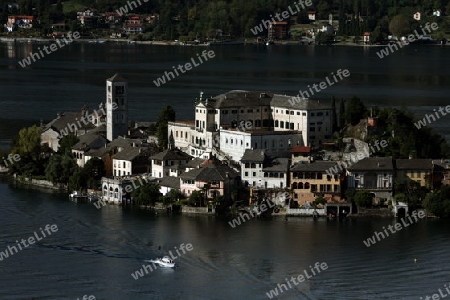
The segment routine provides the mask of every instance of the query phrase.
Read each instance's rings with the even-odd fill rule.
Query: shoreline
[[[87,39],[77,39],[72,41],[71,43],[80,43],[103,44],[111,43],[120,44],[135,44],[146,45],[169,46],[192,47],[204,47],[241,46],[252,45],[268,47],[273,46],[341,46],[378,48],[379,47],[388,47],[389,44],[367,44],[348,42],[340,42],[329,44],[308,44],[298,41],[274,41],[274,45],[266,46],[265,44],[254,41],[237,41],[242,43],[242,45],[210,45],[209,43],[189,44],[172,41],[136,41],[131,39],[117,38],[113,38],[105,37],[107,38]],[[0,36],[0,42],[5,43],[51,43],[55,41],[55,38],[18,37],[8,37]],[[443,44],[437,43],[419,43],[416,45],[433,46],[450,46],[450,43]]]

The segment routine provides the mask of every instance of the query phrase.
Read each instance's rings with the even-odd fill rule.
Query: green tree
[[[81,175],[84,179],[86,182],[86,187],[89,188],[95,189],[96,187],[97,189],[100,184],[101,178],[106,174],[104,162],[99,158],[95,157],[91,159],[85,164],[85,165],[82,170]]]
[[[355,125],[358,124],[361,119],[367,116],[367,110],[363,103],[362,102],[358,97],[353,96],[350,100],[346,110],[346,118],[347,122],[353,124],[351,125]]]
[[[164,149],[167,147],[168,143],[168,122],[171,121],[175,121],[175,111],[170,105],[168,106],[167,106],[161,111],[157,122],[158,126],[157,131],[158,145],[160,149]]]
[[[426,208],[428,212],[432,213],[439,217],[450,217],[450,186],[444,186],[439,190],[428,194],[425,198],[422,204]]]
[[[161,194],[159,185],[154,183],[148,183],[136,189],[132,192],[132,196],[135,204],[148,206],[149,205],[154,205],[159,198]]]
[[[408,20],[408,17],[404,15],[396,15],[391,21],[389,24],[389,29],[391,33],[399,38],[408,34],[412,32],[410,24]]]
[[[63,155],[56,154],[51,157],[45,170],[45,175],[47,179],[54,183],[68,184],[71,177],[79,168],[74,158],[70,154],[66,153]]]
[[[337,129],[337,122],[336,105],[336,101],[334,96],[333,96],[331,104],[332,116],[332,132],[335,132]]]
[[[367,207],[372,206],[373,194],[368,191],[364,190],[359,190],[355,193],[354,197],[354,200],[357,205],[361,207]]]
[[[202,202],[203,202],[204,198],[203,194],[199,191],[193,191],[189,197],[190,204],[193,206],[201,206]]]
[[[79,142],[79,138],[75,135],[72,133],[70,133],[62,138],[61,140],[60,138],[59,144],[58,153],[62,155],[63,154],[67,153],[71,153],[72,147]]]
[[[343,98],[341,98],[339,105],[339,124],[338,124],[340,129],[344,128],[346,126],[345,113],[345,103]]]

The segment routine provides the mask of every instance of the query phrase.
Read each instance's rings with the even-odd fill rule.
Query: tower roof
[[[112,77],[107,79],[107,81],[114,82],[127,82],[127,80],[118,73],[117,73],[112,76]]]

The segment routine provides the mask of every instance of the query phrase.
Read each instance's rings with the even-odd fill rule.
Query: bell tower
[[[117,73],[110,78],[106,79],[106,107],[107,117],[106,115],[107,123],[107,138],[110,142],[119,136],[126,136],[128,132],[128,101],[127,94],[128,84],[127,80]]]

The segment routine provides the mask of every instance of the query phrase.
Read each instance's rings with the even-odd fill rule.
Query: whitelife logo
[[[288,6],[288,11],[284,11],[280,14],[278,13],[275,14],[275,18],[271,15],[269,16],[273,19],[269,20],[263,20],[261,24],[249,30],[255,35],[259,35],[258,34],[263,32],[264,28],[267,29],[269,28],[271,22],[280,22],[287,19],[291,16],[295,15],[303,9],[312,5],[312,0],[307,0],[305,1],[301,0],[299,1],[294,3],[296,10],[296,11],[292,10],[291,6]],[[299,6],[300,4],[301,8]],[[277,21],[275,19],[276,17]],[[281,18],[280,17],[281,14]]]
[[[324,81],[323,81],[318,84],[314,83],[312,87],[308,84],[309,94],[308,91],[299,91],[299,94],[291,99],[288,100],[291,105],[293,106],[297,103],[301,103],[302,100],[309,98],[315,94],[315,92],[319,92],[336,83],[340,80],[342,80],[345,78],[350,76],[350,71],[346,69],[342,70],[340,69],[336,71],[336,76],[333,71],[331,74],[333,78],[334,82],[330,81],[331,80],[327,77],[329,76],[325,77],[326,82]],[[338,79],[337,77],[339,77],[339,80]]]
[[[395,226],[389,225],[388,227],[389,231],[393,234],[403,229],[403,225],[405,227],[411,226],[410,225],[426,216],[425,212],[420,210],[417,214],[417,211],[413,211],[412,214],[414,221],[413,221],[409,215],[407,218],[409,221],[409,223],[405,222],[405,219],[401,218],[401,223],[399,222],[395,224],[393,225]],[[382,241],[380,240],[390,236],[387,230],[383,225],[383,232],[375,232],[373,236],[363,241],[366,247],[370,247],[371,245],[375,245],[377,241]]]
[[[0,261],[2,261],[7,258],[11,255],[18,253],[19,251],[24,249],[36,243],[36,242],[41,240],[47,236],[42,228],[39,228],[41,233],[41,237],[37,232],[34,232],[34,236],[31,236],[26,239],[21,239],[21,241],[20,242],[16,240],[17,246],[19,250],[15,246],[8,246],[6,250],[2,252],[0,252]],[[57,225],[55,224],[51,225],[47,224],[45,227],[45,230],[49,236],[53,233],[57,232],[58,230]],[[27,243],[28,240],[28,245]],[[23,244],[23,249],[22,247]]]
[[[414,30],[414,34],[412,34],[408,35],[407,39],[390,44],[388,46],[381,50],[375,53],[379,56],[380,60],[381,59],[388,56],[392,53],[399,50],[399,47],[402,48],[417,40],[417,39],[421,39],[423,36],[418,34],[417,30]],[[428,32],[428,34],[431,33],[431,30],[436,30],[439,28],[437,23],[431,23],[431,25],[428,21],[425,26]],[[427,34],[421,24],[420,28],[422,29],[422,34]]]
[[[42,50],[39,46],[38,48],[38,52],[35,53],[31,52],[26,58],[21,61],[18,62],[21,67],[24,68],[27,66],[31,65],[31,63],[43,58],[45,56],[43,52],[44,49],[46,55],[47,54],[48,55],[67,45],[74,41],[74,39],[78,39],[81,37],[79,32],[73,32],[73,35],[70,31],[69,33],[68,31],[67,36],[69,40],[66,40],[66,38],[60,39],[56,39],[56,43],[53,43],[49,46],[45,45]]]
[[[433,108],[434,114],[426,114],[424,118],[413,124],[415,125],[417,129],[420,129],[431,123],[436,121],[437,120],[441,118],[435,108],[434,110]],[[450,105],[447,105],[445,108],[446,114],[444,111],[444,110],[443,106],[438,109],[442,116],[446,116],[449,112],[450,114]]]
[[[309,279],[319,274],[320,274],[320,272],[328,269],[328,265],[324,262],[322,263],[316,262],[314,266],[315,267],[309,266],[310,270],[312,274],[313,275],[309,275],[307,270],[302,271],[304,272],[305,276],[301,274],[297,276],[297,278],[293,276],[291,277],[290,282],[287,278],[285,279],[287,284],[281,284],[279,283],[276,288],[266,293],[270,300],[271,299],[275,297],[279,296],[279,294],[284,293],[283,288],[287,291],[293,288],[291,284],[291,282],[296,285],[300,283],[305,281],[305,279]],[[317,274],[316,273],[314,270],[316,270]]]
[[[166,83],[166,78],[168,82],[169,81],[174,78],[180,76],[178,70],[183,74],[191,70],[193,66],[195,67],[199,66],[210,58],[214,58],[215,54],[213,50],[203,50],[202,54],[201,55],[197,53],[197,56],[199,63],[196,63],[195,59],[192,56],[191,60],[192,64],[188,62],[183,65],[179,64],[176,68],[175,66],[172,67],[175,73],[175,74],[171,71],[166,71],[163,76],[160,77],[153,81],[156,86],[158,87]],[[184,67],[185,69],[182,68]]]

